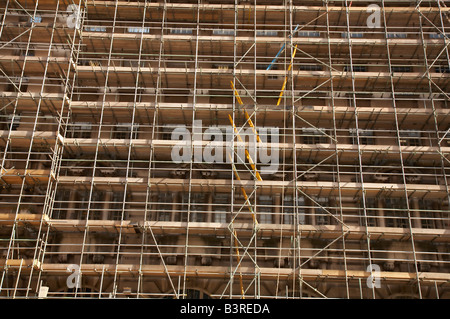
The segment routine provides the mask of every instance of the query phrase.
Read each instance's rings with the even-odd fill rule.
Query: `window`
[[[353,72],[367,72],[367,66],[353,65]],[[344,70],[345,72],[349,72],[351,70],[350,66],[344,66]]]
[[[100,60],[89,60],[88,65],[93,67],[100,66],[102,65],[102,61]]]
[[[391,68],[392,72],[412,72],[412,67],[408,66],[392,66]]]
[[[450,73],[450,67],[446,66],[436,66],[435,68],[435,72],[438,73]]]
[[[444,38],[444,34],[440,33],[431,33],[430,35],[429,33],[429,38],[432,39],[440,39]]]
[[[190,220],[192,222],[206,222],[205,213],[207,210],[208,204],[206,201],[206,194],[200,193],[192,193],[190,201],[190,207],[189,204],[189,194],[183,194],[182,197],[181,210],[183,213],[183,221],[187,221],[187,214],[189,208]]]
[[[42,21],[42,17],[39,15],[35,15],[34,19],[33,17],[30,17],[29,19],[29,23],[41,23]]]
[[[197,193],[192,196],[191,203],[191,221],[198,222],[205,222],[206,220],[206,214],[203,212],[206,212],[208,207],[207,198],[206,194],[198,193]]]
[[[272,222],[272,209],[273,203],[272,196],[262,195],[258,197],[258,207],[256,212],[257,214],[257,219],[259,223],[266,224],[271,224]]]
[[[399,132],[400,138],[400,144],[403,146],[420,146],[421,144],[420,139],[421,135],[420,131],[410,130],[404,130]]]
[[[434,210],[435,202],[431,200],[420,199],[419,202],[420,217],[421,223],[421,227],[424,228],[429,229],[433,229],[437,228],[436,225],[436,219],[439,218],[439,212]]]
[[[90,32],[106,32],[106,27],[104,26],[85,26],[85,31]]]
[[[393,39],[395,38],[400,39],[398,38],[402,39],[408,38],[407,37],[407,33],[395,32],[388,32],[386,36],[388,37],[386,38]]]
[[[364,36],[364,34],[362,33],[350,33],[350,38],[363,38]],[[342,38],[348,38],[348,32],[343,32],[341,35]]]
[[[433,219],[433,213],[429,211],[425,211],[420,213],[421,223],[421,227],[424,228],[428,229],[432,229],[436,228],[435,226],[435,222]]]
[[[408,228],[408,215],[406,201],[402,198],[386,198],[384,208],[384,213],[386,217],[386,227]]]
[[[90,210],[89,215],[89,219],[94,220],[100,220],[101,218],[102,200],[104,196],[104,192],[94,191],[92,194]]]
[[[226,223],[227,221],[227,213],[224,211],[222,211],[216,210],[214,214],[214,222],[219,223]]]
[[[377,204],[377,200],[374,198],[366,198],[366,208],[367,222],[367,226],[372,227],[376,227],[377,225],[377,214],[378,216],[377,210],[378,206]],[[362,216],[360,220],[360,224],[361,226],[365,226],[364,215],[363,217],[364,213],[361,209],[362,215]]]
[[[234,30],[232,29],[214,29],[213,31],[213,35],[226,35],[233,36],[234,34]]]
[[[328,138],[326,135],[326,129],[310,128],[303,128],[302,130],[303,142],[306,144],[311,144],[328,143]]]
[[[70,198],[71,191],[69,190],[60,189],[58,188],[57,194],[55,198],[52,215],[51,218],[58,219],[66,219]]]
[[[259,30],[261,31],[256,31],[256,35],[259,36],[270,36],[274,37],[278,36],[278,32],[277,31],[263,30]]]
[[[214,222],[219,223],[226,223],[227,221],[227,212],[231,209],[229,208],[230,198],[228,194],[214,194],[213,197]]]
[[[171,219],[172,208],[173,202],[173,194],[171,193],[159,193],[158,195],[157,216],[157,220],[160,221],[170,221]]]
[[[130,139],[131,137],[131,131],[133,128],[133,138],[136,138],[139,127],[139,124],[134,123],[136,124],[132,125],[131,123],[118,123],[113,129],[113,138],[116,139]]]
[[[184,34],[188,35],[193,33],[193,32],[192,28],[172,28],[171,30],[170,28],[170,33],[173,34]]]
[[[123,206],[124,194],[123,192],[113,192],[109,208],[109,215],[108,219],[111,220],[121,220],[122,218],[122,210]],[[126,219],[125,217],[124,215],[124,219]]]
[[[6,123],[7,129],[9,129],[13,131],[17,130],[17,127],[18,129],[20,123],[21,117],[20,115],[16,115],[10,114],[7,116]]]
[[[317,197],[313,198],[315,202],[311,202],[314,207],[315,217],[316,221],[316,225],[328,225],[330,224],[329,203],[329,199],[324,197]]]
[[[130,66],[133,67],[145,67],[146,61],[130,60],[128,61]],[[134,99],[134,96],[131,98]],[[139,93],[139,90],[138,91]]]
[[[89,208],[89,220],[99,220],[101,216],[100,215],[100,208],[101,206],[100,201],[103,195],[101,192],[93,191],[90,201],[90,207],[89,202],[90,191],[77,191],[75,210],[73,215],[74,219],[81,220],[86,220]]]
[[[372,130],[364,129],[360,129],[358,130],[359,136],[359,144],[364,145],[374,145],[374,137],[373,139],[374,134]],[[350,128],[349,131],[351,139],[352,144],[354,145],[358,145],[356,130],[355,128]]]
[[[28,51],[26,50],[22,50],[21,52],[21,56],[28,56],[30,57],[35,56],[35,50],[33,49],[28,49]]]
[[[294,224],[295,216],[297,214],[297,220],[298,224],[305,224],[306,220],[305,219],[305,201],[303,196],[298,196],[296,202],[293,201],[294,197],[290,195],[286,195],[283,200],[283,218],[282,223],[287,224]]]
[[[308,65],[299,65],[299,69],[301,70],[310,71],[320,71],[322,70],[322,66],[321,65],[317,65],[312,64]]]
[[[279,70],[278,65],[271,63],[272,64],[260,65],[261,69],[266,70]],[[269,74],[268,77],[270,79],[278,79],[278,77],[277,75]],[[265,68],[262,67],[265,66]],[[257,67],[258,69],[258,64]]]
[[[214,65],[213,63],[213,68],[218,69],[226,70],[231,69],[233,68],[233,64],[231,63],[232,64],[224,63],[215,63]]]
[[[298,36],[301,37],[320,37],[320,32],[316,31],[300,31],[299,33],[298,31]]]
[[[79,123],[74,123],[70,125],[68,133],[68,137],[73,138],[89,138],[91,137],[91,133],[92,125],[89,123],[81,122],[77,122]]]
[[[28,88],[29,78],[27,77],[23,77],[21,83],[19,77],[10,77],[10,80],[14,83],[9,83],[7,89],[7,91],[12,92],[19,92],[19,83],[20,85],[20,91],[22,92],[26,92]],[[25,51],[21,51],[24,53],[25,55]],[[30,53],[30,51],[27,52]]]
[[[150,32],[150,28],[148,27],[128,27],[127,29],[128,33],[148,33]]]
[[[186,292],[186,298],[191,299],[211,299],[211,297],[206,293],[202,291],[195,289],[187,289]]]

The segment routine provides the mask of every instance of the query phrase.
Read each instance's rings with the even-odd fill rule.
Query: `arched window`
[[[186,299],[212,299],[206,292],[196,289],[187,289],[186,292]]]

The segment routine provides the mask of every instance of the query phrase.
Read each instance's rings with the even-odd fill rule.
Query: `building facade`
[[[0,298],[450,298],[449,200],[450,196],[450,61],[449,48],[450,8],[441,0],[404,1],[186,0],[174,1],[2,0],[0,4],[0,147],[1,151],[0,228]]]

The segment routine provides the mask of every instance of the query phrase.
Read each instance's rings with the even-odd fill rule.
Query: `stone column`
[[[212,221],[213,210],[212,207],[212,202],[213,198],[212,193],[209,193],[207,196],[207,203],[208,203],[207,207],[206,218],[206,222],[211,223]]]
[[[309,206],[312,206],[306,209],[309,215],[309,224],[312,225],[316,225],[315,214],[315,208],[314,206],[315,204],[309,200]]]
[[[103,204],[102,211],[102,220],[108,220],[109,216],[109,211],[110,203],[109,203],[111,199],[111,192],[106,192],[105,196],[105,200]]]
[[[274,194],[274,201],[275,205],[273,213],[274,213],[274,218],[273,220],[275,224],[280,224],[281,222],[281,196],[280,194],[276,194],[275,196]]]
[[[71,190],[70,196],[69,199],[68,209],[68,213],[66,217],[66,218],[71,219],[76,219],[76,214],[74,210],[75,206],[76,195],[76,191],[75,190]]]
[[[435,224],[436,228],[440,229],[444,228],[443,221],[443,219],[442,212],[433,212],[433,217],[438,218],[435,220]],[[432,208],[434,210],[440,210],[441,208],[438,204],[437,202],[433,201]]]
[[[172,221],[176,221],[177,216],[177,212],[176,211],[178,207],[178,202],[179,194],[178,192],[174,192],[172,198],[172,209],[171,216],[170,220]],[[182,219],[180,214],[180,216],[180,222]]]
[[[419,208],[419,203],[417,198],[412,198],[410,208],[411,217],[413,218],[412,221],[412,227],[417,228],[421,228],[421,224]]]
[[[379,199],[377,201],[377,206],[379,210],[377,210],[379,216],[378,221],[378,226],[381,227],[386,227],[385,219],[384,214],[383,205],[383,201]]]

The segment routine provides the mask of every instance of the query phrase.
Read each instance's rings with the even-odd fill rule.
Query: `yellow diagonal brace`
[[[250,154],[246,148],[244,149],[245,151],[246,157],[255,173],[256,178],[260,181],[262,181],[262,179],[259,173],[253,160],[250,155]],[[245,143],[244,142],[240,136],[236,127],[232,119],[231,115],[228,115],[230,122],[232,125],[237,136],[239,141],[243,143]]]
[[[259,224],[258,223],[255,212],[253,210],[250,204],[249,198],[243,186],[241,186],[241,191],[244,197],[246,205],[250,212],[252,216],[253,221],[255,224]],[[232,164],[233,171],[235,176],[238,181],[241,181],[241,179],[237,170],[234,164]],[[231,155],[229,155],[230,161],[232,161]]]
[[[240,97],[238,92],[235,87],[232,81],[230,81],[232,89],[233,89],[235,95],[237,100],[240,105],[243,105],[243,103]]]
[[[247,121],[248,121],[250,126],[255,134],[258,142],[261,142],[261,140],[253,123],[245,108],[244,107],[244,111]],[[239,103],[239,104],[243,105],[243,103],[237,91],[234,86],[233,82],[231,81],[230,80],[231,86],[237,99]]]
[[[283,83],[282,88],[280,93],[279,98],[277,102],[277,105],[278,107],[281,102],[281,101],[286,85],[288,77],[287,74]],[[293,63],[294,58],[297,50],[297,45],[295,45],[295,46],[291,60],[290,64],[287,71],[289,72],[291,70]]]
[[[252,129],[256,136],[258,142],[260,143],[262,142],[252,121],[249,115],[245,109],[244,108],[244,113],[247,120],[249,124],[249,125]]]

